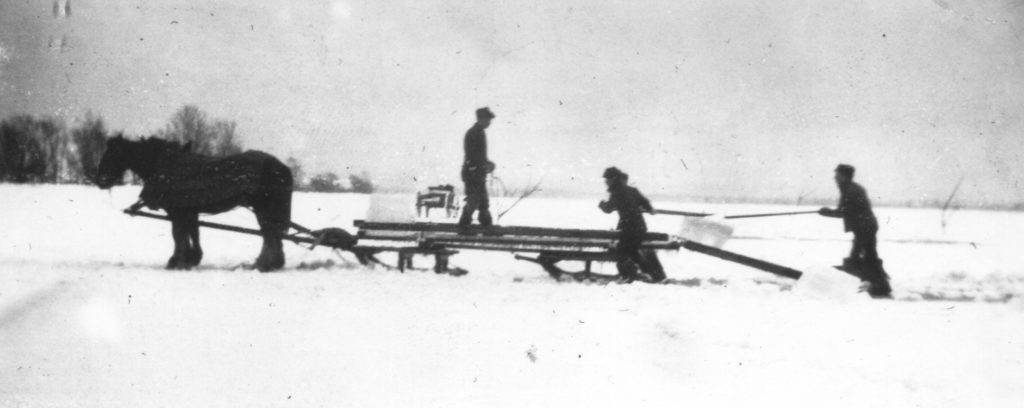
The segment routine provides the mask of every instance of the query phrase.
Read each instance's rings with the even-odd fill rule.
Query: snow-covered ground
[[[134,202],[138,189],[120,186],[110,193],[86,186],[0,186],[0,406],[560,406],[996,406],[1017,407],[1024,398],[1024,251],[1024,214],[962,210],[949,213],[943,229],[939,210],[880,208],[880,252],[893,279],[895,301],[874,301],[854,292],[857,283],[830,269],[850,246],[839,221],[813,215],[732,221],[736,234],[723,248],[803,270],[809,274],[798,283],[685,250],[661,256],[673,285],[597,285],[553,282],[536,265],[515,261],[510,254],[462,252],[452,262],[471,271],[463,277],[363,268],[325,249],[310,251],[287,243],[288,265],[284,273],[264,274],[237,268],[257,255],[259,238],[211,230],[201,232],[206,256],[198,271],[163,271],[171,247],[169,223],[126,216],[119,211]],[[600,212],[591,200],[526,200],[501,220],[502,224],[611,228],[616,219]],[[310,227],[346,227],[367,213],[368,196],[304,194],[294,197],[294,220]],[[746,205],[716,205],[655,202],[657,207],[731,214],[800,210],[804,208]],[[680,227],[678,217],[650,216],[652,229],[675,233]],[[255,225],[250,213],[238,211],[210,218],[238,225]]]

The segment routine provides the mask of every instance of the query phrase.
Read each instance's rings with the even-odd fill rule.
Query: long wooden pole
[[[259,236],[263,235],[260,230],[241,227],[205,221],[198,221],[199,226],[215,229],[241,233],[246,234]],[[167,221],[171,221],[168,216],[141,211],[124,210],[125,213],[132,216],[137,216]],[[282,235],[282,239],[298,243],[315,244],[324,245],[315,238],[309,237],[299,237],[291,235]]]
[[[753,214],[735,215],[725,216],[724,219],[731,219],[752,218],[763,217],[782,216],[795,215],[812,214],[816,214],[820,211],[816,210],[810,211],[784,212],[773,213]]]
[[[706,217],[712,215],[708,213],[701,213],[671,210],[655,209],[654,214],[672,215],[692,217]]]
[[[732,219],[753,218],[762,217],[783,216],[792,215],[813,214],[818,213],[818,209],[811,211],[784,212],[770,213],[749,214],[735,215],[730,215],[722,217],[725,219]],[[671,210],[656,209],[653,214],[673,215],[691,217],[707,217],[714,214]]]

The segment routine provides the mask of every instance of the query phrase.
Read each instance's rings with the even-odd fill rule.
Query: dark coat
[[[465,134],[464,144],[465,158],[463,166],[465,170],[476,171],[477,168],[483,169],[489,162],[487,152],[487,142],[485,129],[478,124],[474,124]]]
[[[649,200],[640,193],[636,188],[626,185],[612,186],[609,189],[610,196],[608,200],[601,203],[600,208],[606,213],[617,211],[619,215],[619,222],[617,228],[622,231],[634,233],[642,233],[647,231],[647,227],[643,216],[643,212],[653,212],[653,208]]]
[[[873,213],[871,204],[865,189],[857,183],[851,182],[840,189],[841,195],[839,201],[838,208],[834,210],[826,210],[822,214],[826,216],[838,218],[843,218],[844,222],[845,231],[864,232],[877,231],[878,227],[877,219]]]

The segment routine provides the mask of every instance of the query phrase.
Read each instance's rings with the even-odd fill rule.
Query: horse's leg
[[[168,211],[168,215],[171,220],[172,226],[172,237],[174,241],[174,251],[168,261],[166,269],[185,269],[189,267],[185,261],[185,254],[188,243],[188,236],[186,226],[186,222],[183,221],[180,213]]]
[[[271,239],[268,238],[269,233],[261,223],[261,234],[263,238],[262,244],[260,252],[255,261],[253,266],[258,270],[262,272],[265,272],[273,270],[272,266],[272,257],[273,247],[271,243]]]
[[[263,239],[263,243],[261,251],[255,263],[256,268],[262,272],[266,272],[279,269],[284,266],[285,260],[283,251],[282,238],[285,234],[286,230],[280,227],[279,223],[275,221],[260,221],[261,232]]]
[[[253,200],[253,208],[258,221],[263,239],[263,244],[261,252],[256,261],[256,268],[262,272],[272,271],[282,268],[285,262],[285,256],[283,252],[282,239],[290,227],[291,190],[283,192],[271,193]]]
[[[189,244],[185,253],[185,262],[189,267],[193,267],[199,265],[203,257],[203,252],[200,243],[198,217],[198,213],[187,214],[186,222],[186,230],[188,234],[187,241]]]
[[[257,218],[263,240],[260,252],[254,263],[254,267],[261,272],[266,272],[272,270],[273,253],[272,236],[275,230],[272,225],[272,222],[267,219],[266,210],[261,204],[254,204],[252,209]]]

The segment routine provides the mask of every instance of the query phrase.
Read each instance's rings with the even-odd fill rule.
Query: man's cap
[[[604,171],[603,176],[604,178],[624,180],[624,179],[628,178],[628,175],[619,169],[615,167],[609,167]]]
[[[492,119],[496,117],[494,113],[490,111],[488,107],[482,107],[484,108],[477,109],[476,112],[476,117],[479,119]]]
[[[835,172],[846,176],[851,178],[854,176],[855,170],[853,166],[846,164],[840,164],[835,168]]]

